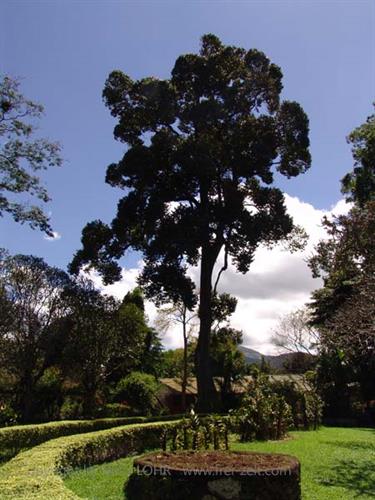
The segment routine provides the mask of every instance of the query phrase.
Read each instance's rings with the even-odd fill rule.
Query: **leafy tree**
[[[366,122],[354,130],[348,137],[348,141],[352,146],[352,151],[354,162],[354,166],[353,171],[347,174],[342,180],[342,189],[343,193],[348,194],[348,200],[356,202],[359,206],[363,206],[367,201],[375,199],[375,113],[367,118]]]
[[[68,275],[59,269],[49,266],[41,259],[36,257],[23,255],[10,256],[3,253],[0,262],[0,289],[8,311],[7,315],[0,314],[0,320],[1,350],[0,354],[1,364],[15,381],[16,403],[23,422],[31,421],[35,412],[35,395],[36,387],[49,365],[51,328],[54,324],[66,314],[67,307],[65,299],[65,291],[70,282]]]
[[[213,317],[210,350],[214,376],[219,377],[219,382],[221,390],[221,398],[222,404],[226,409],[233,406],[232,384],[239,381],[247,372],[247,366],[244,354],[237,348],[242,342],[243,336],[242,332],[230,327],[230,317],[235,311],[237,304],[237,299],[226,293],[214,295],[212,299],[212,309]]]
[[[223,271],[227,268],[229,256],[239,272],[246,273],[260,244],[268,245],[290,238],[294,227],[291,217],[287,214],[282,192],[273,185],[274,170],[289,178],[304,172],[310,167],[308,120],[303,110],[296,102],[280,101],[282,73],[262,52],[223,45],[215,35],[203,35],[199,54],[186,54],[177,59],[170,79],[162,80],[153,77],[135,81],[120,71],[114,71],[108,77],[103,93],[105,102],[118,122],[114,130],[115,138],[129,145],[125,155],[119,162],[108,166],[106,180],[110,185],[126,190],[118,205],[118,212],[111,225],[98,221],[91,222],[84,228],[82,238],[83,248],[77,252],[70,268],[74,273],[87,264],[96,268],[108,284],[120,278],[120,268],[116,261],[130,248],[143,253],[145,263],[140,280],[147,294],[157,302],[183,302],[191,310],[196,302],[193,283],[187,272],[187,266],[200,264],[199,301],[200,328],[196,359],[199,405],[202,411],[212,407],[215,396],[209,352],[212,322],[212,293],[218,285],[212,286],[214,268],[220,252],[224,253]]]
[[[333,316],[325,325],[323,332],[324,347],[330,352],[337,351],[343,354],[343,362],[353,368],[355,378],[360,384],[363,399],[369,409],[371,401],[375,399],[375,277],[375,267],[373,273],[366,278],[356,289],[356,293],[346,301],[344,305],[339,308]]]
[[[313,313],[313,323],[319,325],[323,324],[331,318],[339,308],[345,304],[346,300],[354,294],[358,285],[371,276],[375,268],[375,254],[373,250],[375,242],[375,202],[368,202],[364,208],[354,207],[348,215],[341,215],[330,220],[326,218],[322,221],[328,235],[328,239],[320,241],[315,250],[315,254],[310,259],[309,263],[314,276],[323,278],[323,288],[313,293],[313,301],[312,305]]]
[[[125,402],[131,406],[135,412],[144,415],[148,415],[155,412],[159,405],[157,398],[158,384],[154,376],[145,373],[137,372],[133,372],[124,378],[120,380],[116,388],[116,398],[118,401]]]
[[[79,381],[83,390],[83,416],[91,417],[94,413],[98,391],[103,388],[110,366],[109,362],[118,345],[119,326],[117,313],[119,306],[118,302],[112,297],[106,296],[100,293],[89,279],[81,277],[74,284],[69,291],[69,301],[70,313],[66,320],[66,326],[69,332],[68,340],[65,351],[65,360],[64,364],[72,377]]]
[[[178,378],[182,380],[184,371],[184,348],[178,348],[176,349],[168,349],[163,352],[162,361],[161,377],[174,378]],[[194,376],[194,354],[191,344],[188,347],[187,372],[187,378]]]
[[[342,180],[342,190],[354,204],[348,215],[329,220],[325,219],[323,223],[328,233],[328,240],[320,242],[310,263],[314,276],[322,276],[324,286],[313,293],[313,301],[311,305],[313,313],[313,323],[320,329],[322,341],[318,378],[323,389],[330,413],[335,415],[349,412],[347,408],[349,399],[348,384],[354,380],[360,383],[364,400],[368,402],[373,395],[374,379],[374,335],[372,326],[373,310],[372,304],[373,292],[373,278],[375,270],[374,246],[375,210],[375,114],[349,135],[348,142],[352,144],[354,167]]]
[[[17,223],[27,223],[33,228],[37,228],[49,235],[53,235],[48,217],[43,211],[41,207],[36,205],[29,206],[27,199],[22,199],[22,195],[28,195],[44,203],[50,200],[47,192],[36,173],[49,167],[62,165],[59,144],[42,138],[36,139],[32,138],[36,130],[35,123],[43,114],[43,106],[25,98],[19,91],[19,81],[8,76],[1,76],[0,81],[0,217],[6,213],[10,214]]]
[[[141,295],[135,290],[126,294],[122,302],[118,306],[117,314],[118,318],[118,336],[116,342],[116,347],[112,352],[109,364],[111,367],[111,371],[108,375],[111,382],[116,382],[127,375],[132,371],[140,367],[142,356],[146,348],[145,344],[148,330],[144,312],[143,299]]]
[[[355,206],[348,215],[338,217],[331,221],[324,221],[329,236],[327,240],[320,242],[310,263],[315,274],[323,277],[323,288],[313,293],[313,300],[311,305],[313,312],[313,320],[320,330],[321,344],[321,353],[324,357],[324,365],[326,370],[328,359],[332,360],[333,366],[330,371],[334,378],[333,383],[340,386],[349,375],[360,384],[364,400],[368,402],[373,396],[374,378],[373,380],[375,352],[375,334],[373,326],[374,308],[373,299],[375,290],[373,280],[375,272],[375,201],[368,201],[362,208]],[[344,378],[343,371],[349,372]]]
[[[213,372],[214,376],[220,377],[219,382],[221,390],[222,403],[226,409],[232,406],[233,401],[231,401],[232,389],[232,384],[239,381],[247,372],[247,366],[244,355],[238,348],[242,341],[243,335],[241,331],[231,328],[227,325],[218,329],[212,334],[211,343],[211,353],[213,368]]]

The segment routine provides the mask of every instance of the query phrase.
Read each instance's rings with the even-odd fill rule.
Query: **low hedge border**
[[[22,425],[0,428],[0,453],[4,459],[12,457],[22,450],[27,449],[40,444],[48,440],[70,435],[97,431],[125,425],[150,422],[155,421],[168,421],[183,418],[179,415],[155,417],[133,417],[111,418],[91,420],[63,421],[59,421],[42,424]]]
[[[118,459],[135,452],[140,452],[160,446],[160,437],[163,431],[178,424],[172,421],[129,425],[75,436],[67,436],[51,440],[19,454],[0,468],[0,500],[76,500],[80,498],[64,486],[62,475],[77,467],[83,467]]]

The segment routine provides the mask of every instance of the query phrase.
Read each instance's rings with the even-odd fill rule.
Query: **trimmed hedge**
[[[33,447],[48,440],[70,435],[84,433],[106,429],[127,424],[138,423],[142,423],[146,420],[141,417],[135,417],[133,418],[120,418],[74,421],[59,421],[42,424],[20,425],[10,427],[0,428],[0,449],[2,454],[8,454],[13,456],[21,450]]]
[[[100,419],[93,420],[59,421],[41,424],[23,425],[0,428],[0,454],[4,459],[12,457],[22,450],[27,449],[40,444],[48,440],[70,435],[97,431],[125,425],[155,421],[167,421],[180,419],[179,414],[174,416],[154,417],[150,418],[142,417],[131,417]]]
[[[131,425],[84,434],[77,436],[67,436],[52,440],[19,454],[0,468],[0,500],[48,500],[52,499],[65,500],[77,500],[79,497],[65,487],[61,476],[72,469],[79,467],[83,467],[118,459],[134,452],[141,452],[147,449],[160,447],[160,436],[165,430],[176,425],[173,421],[162,423],[151,423]]]

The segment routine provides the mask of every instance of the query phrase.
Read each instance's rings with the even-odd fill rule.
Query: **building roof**
[[[306,387],[306,381],[302,374],[281,374],[283,375],[274,374],[268,375],[271,382],[280,382],[289,381],[294,383],[301,388]],[[163,391],[177,394],[182,392],[182,384],[180,378],[161,378],[160,382],[162,386],[161,390]],[[253,376],[245,376],[239,381],[233,384],[232,387],[233,392],[237,393],[241,393],[245,392],[249,383],[253,380]],[[187,380],[186,394],[197,395],[197,379],[192,377]],[[222,379],[219,377],[214,377],[214,383],[217,391],[220,391],[220,383]]]

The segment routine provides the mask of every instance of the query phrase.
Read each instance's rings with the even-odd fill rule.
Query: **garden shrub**
[[[301,384],[297,384],[293,381],[272,381],[272,388],[275,393],[284,397],[284,398],[291,408],[294,428],[307,430],[312,429],[316,429],[321,424],[323,404],[322,400],[312,385],[307,380],[302,380]]]
[[[61,500],[77,500],[78,498],[75,494],[65,487],[61,476],[74,468],[88,466],[114,460],[126,456],[131,453],[140,452],[150,449],[159,447],[160,436],[166,427],[178,425],[178,422],[165,422],[130,425],[75,436],[67,436],[51,440],[27,451],[21,453],[0,468],[0,496],[2,500],[45,500],[55,498]]]
[[[64,400],[62,405],[60,409],[60,417],[62,420],[71,419],[78,419],[82,416],[83,410],[82,405],[82,401],[72,398],[68,396]]]
[[[140,372],[133,372],[119,381],[116,388],[115,395],[116,400],[126,404],[133,408],[136,414],[147,415],[153,414],[159,410],[160,405],[155,396],[158,391],[158,383],[153,375]]]
[[[108,403],[103,406],[99,407],[95,412],[95,418],[114,418],[129,417],[133,415],[133,410],[129,405],[121,403]]]
[[[235,431],[239,433],[241,442],[251,441],[255,439],[261,440],[272,439],[280,439],[285,436],[288,430],[292,425],[292,417],[290,405],[286,401],[284,397],[275,393],[269,381],[267,376],[259,373],[250,383],[248,390],[242,401],[241,406],[236,410],[231,413]]]
[[[17,422],[17,415],[13,408],[8,404],[5,402],[1,402],[0,400],[0,427],[11,426],[16,424]]]

